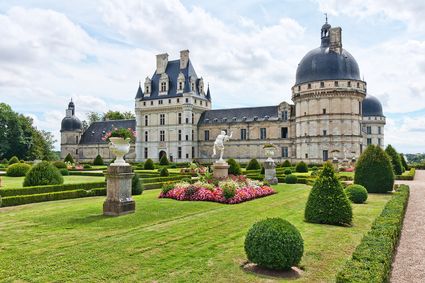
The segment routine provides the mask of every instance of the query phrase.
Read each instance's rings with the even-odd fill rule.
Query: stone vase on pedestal
[[[267,159],[263,164],[265,171],[264,181],[270,182],[268,183],[271,184],[277,184],[278,182],[278,180],[276,176],[276,170],[275,168],[276,166],[273,160],[271,160]]]
[[[222,160],[218,160],[214,162],[213,167],[213,177],[216,178],[227,178],[228,176],[228,171],[229,167],[230,167],[226,161]]]
[[[109,165],[106,174],[107,182],[107,197],[103,205],[103,215],[116,216],[135,212],[135,203],[131,196],[132,180],[134,174],[130,165],[126,163],[123,157],[127,154],[130,148],[129,139],[124,140],[123,138],[115,137],[110,137],[110,150],[116,157],[115,162]]]

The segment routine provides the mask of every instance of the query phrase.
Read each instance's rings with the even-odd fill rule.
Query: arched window
[[[181,80],[178,85],[179,85],[178,90],[183,90],[183,83]]]
[[[166,92],[167,90],[167,83],[165,82],[161,82],[161,87],[160,85],[161,92]]]

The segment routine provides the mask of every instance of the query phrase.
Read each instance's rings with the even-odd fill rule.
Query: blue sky
[[[425,66],[425,4],[421,1],[346,0],[272,1],[199,1],[185,0],[75,1],[0,1],[0,101],[8,103],[17,111],[33,117],[37,127],[53,132],[59,141],[60,121],[64,115],[67,103],[72,96],[76,103],[78,116],[84,120],[87,111],[132,110],[138,82],[155,71],[155,54],[166,52],[170,54],[170,59],[178,58],[179,50],[189,49],[191,59],[198,73],[211,87],[214,108],[223,108],[277,104],[283,101],[290,101],[290,89],[294,82],[297,65],[305,53],[320,45],[320,28],[324,21],[324,13],[328,12],[329,24],[343,28],[343,46],[355,57],[368,84],[368,92],[382,101],[387,118],[386,141],[402,152],[425,152],[425,88],[424,84]]]

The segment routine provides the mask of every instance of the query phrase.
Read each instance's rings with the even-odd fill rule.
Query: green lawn
[[[100,177],[92,176],[64,176],[64,183],[66,184],[77,183],[96,182],[100,182],[105,180],[105,177],[101,176]],[[2,182],[2,188],[21,188],[24,180],[24,177],[15,177],[1,176]]]
[[[354,226],[350,228],[304,223],[303,212],[309,190],[307,186],[297,185],[277,185],[278,194],[236,205],[228,205],[205,202],[185,202],[168,199],[158,199],[159,190],[145,191],[143,195],[136,197],[136,213],[115,218],[102,216],[102,204],[105,197],[98,197],[41,203],[0,209],[0,278],[7,282],[13,281],[60,282],[70,281],[91,282],[107,281],[134,282],[271,282],[273,278],[247,273],[240,267],[246,260],[243,245],[245,234],[253,223],[267,217],[283,217],[299,228],[305,241],[305,252],[301,264],[305,272],[298,282],[318,282],[333,281],[336,273],[341,268],[373,221],[380,213],[390,195],[370,195],[367,204],[354,206]]]

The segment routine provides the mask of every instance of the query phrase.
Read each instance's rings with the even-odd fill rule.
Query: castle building
[[[278,161],[289,160],[294,162],[302,160],[311,163],[319,163],[332,158],[357,158],[368,144],[384,145],[384,135],[385,117],[378,99],[367,94],[367,83],[360,78],[360,70],[354,57],[342,47],[342,31],[340,27],[332,28],[326,21],[321,30],[321,45],[307,53],[300,62],[296,71],[295,83],[292,89],[292,104],[283,101],[279,105],[242,108],[212,109],[212,100],[209,86],[205,86],[203,78],[198,76],[190,59],[188,50],[180,51],[180,59],[168,61],[168,54],[159,54],[156,58],[156,69],[152,77],[147,77],[143,84],[139,83],[135,101],[136,120],[94,122],[83,134],[72,101],[62,124],[62,156],[71,153],[80,161],[91,161],[98,153],[107,160],[112,158],[107,145],[101,138],[105,132],[115,127],[130,127],[136,130],[137,134],[135,147],[127,154],[127,159],[140,162],[150,158],[157,162],[164,154],[174,162],[186,162],[195,159],[205,162],[212,162],[212,148],[216,136],[223,130],[232,135],[225,148],[225,157],[245,162],[253,158],[265,159],[263,145],[272,142],[277,148],[277,155],[274,159]]]

